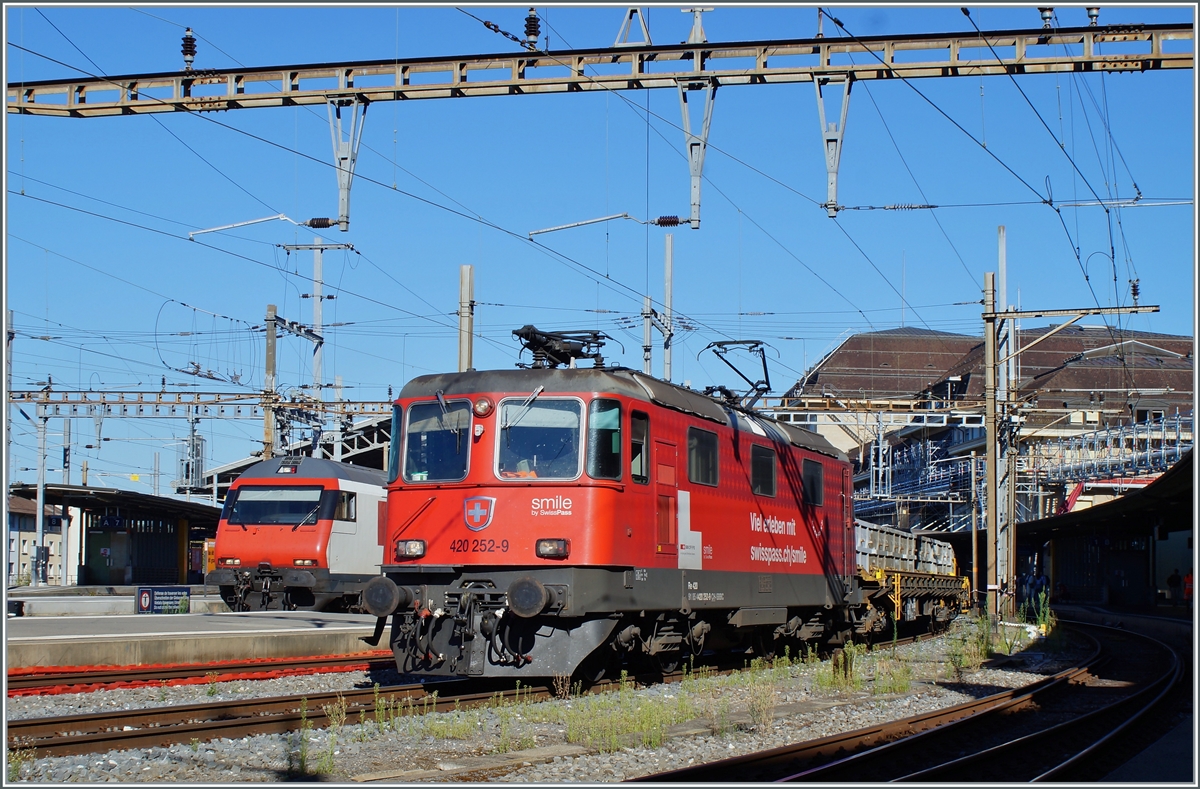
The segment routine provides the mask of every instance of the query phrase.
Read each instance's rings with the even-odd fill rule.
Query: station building
[[[1008,399],[1014,419],[1009,466],[1000,470],[1017,538],[1017,557],[1008,583],[1041,569],[1077,600],[1148,605],[1161,597],[1171,571],[1188,572],[1191,553],[1192,507],[1177,490],[1172,500],[1185,517],[1144,521],[1135,528],[1127,507],[1152,500],[1143,494],[1176,466],[1189,468],[1194,439],[1194,338],[1097,326],[1072,325],[1042,339],[1052,327],[1018,330],[1007,353],[1019,348]],[[812,366],[782,398],[782,405],[814,398],[869,400],[886,409],[936,409],[975,416],[973,423],[939,425],[933,420],[894,427],[860,414],[827,417],[811,427],[844,450],[855,464],[855,516],[937,536],[954,542],[961,567],[969,567],[971,521],[982,531],[986,443],[983,421],[984,338],[915,328],[899,328],[850,336]],[[1171,479],[1186,478],[1187,496],[1191,496],[1191,474],[1178,471]],[[810,417],[782,413],[782,418],[800,421]],[[980,534],[979,556],[985,556],[985,538]],[[1180,484],[1169,480],[1154,490]]]
[[[56,552],[61,569],[49,579],[50,584],[115,586],[202,583],[206,571],[205,540],[214,537],[221,509],[208,504],[115,489],[78,485],[46,484],[44,501],[58,509],[66,508],[67,516],[55,541],[63,547]],[[35,513],[36,485],[25,484],[12,486],[10,501]],[[31,532],[21,531],[21,539],[31,539]],[[46,542],[51,544],[50,529],[45,528]],[[56,554],[52,552],[50,564],[53,568]]]

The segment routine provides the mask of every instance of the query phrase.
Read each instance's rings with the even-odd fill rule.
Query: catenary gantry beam
[[[14,83],[7,86],[7,112],[70,117],[88,117],[181,111],[194,112],[321,104],[336,100],[380,101],[679,87],[689,79],[700,79],[713,86],[800,83],[835,74],[854,80],[1080,72],[1135,71],[1193,68],[1192,46],[1179,43],[1194,40],[1191,25],[1158,24],[852,38],[824,38],[747,42],[625,46],[594,50],[367,61],[242,69],[180,72]]]

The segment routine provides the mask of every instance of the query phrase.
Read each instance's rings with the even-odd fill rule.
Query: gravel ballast
[[[27,753],[9,751],[8,781],[49,782],[272,782],[286,780],[421,782],[604,782],[617,781],[809,740],[942,708],[1033,682],[1065,665],[1065,655],[1051,660],[1034,646],[1011,664],[957,671],[950,665],[970,624],[963,623],[942,638],[861,655],[855,662],[856,687],[834,688],[829,664],[800,664],[728,677],[698,677],[682,683],[639,687],[629,684],[614,694],[384,720],[371,716],[362,724],[354,714],[335,732],[325,729],[76,756],[33,758]],[[351,672],[173,687],[130,689],[8,699],[8,720],[268,696],[317,694],[398,682],[400,677]],[[657,736],[612,733],[613,721],[624,716],[645,725],[639,730],[659,732]]]

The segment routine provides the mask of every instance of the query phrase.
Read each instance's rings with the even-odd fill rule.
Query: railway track
[[[1155,639],[1106,627],[1065,622],[1078,632],[1090,631],[1097,645],[1093,654],[1081,664],[1025,688],[997,694],[935,712],[768,751],[636,779],[657,782],[791,781],[814,782],[952,781],[977,782],[984,775],[995,781],[1094,780],[1088,759],[1158,704],[1181,677],[1182,665],[1174,651]]]
[[[316,673],[395,668],[394,658],[390,651],[379,650],[363,654],[252,660],[231,662],[158,666],[35,668],[9,671],[6,680],[8,697],[29,695],[86,692],[104,689],[157,686],[165,682],[174,685],[243,679],[265,679],[282,676]]]
[[[221,737],[233,738],[298,730],[305,722],[317,729],[328,724],[327,706],[345,704],[347,722],[373,716],[380,705],[414,714],[474,707],[508,700],[541,701],[554,697],[552,689],[525,686],[511,687],[511,683],[495,680],[470,680],[406,685],[326,693],[147,708],[135,710],[13,720],[8,722],[8,747],[33,750],[40,756],[61,756],[124,749],[162,746]],[[677,682],[687,675],[682,670],[663,675],[630,677],[639,682]],[[590,692],[603,692],[619,684],[615,679],[594,683]],[[743,665],[730,662],[715,667],[716,674],[741,670]],[[896,645],[910,643],[929,636],[925,634],[897,640]]]

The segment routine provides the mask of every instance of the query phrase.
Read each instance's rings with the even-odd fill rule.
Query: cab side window
[[[352,492],[340,491],[338,497],[334,515],[334,520],[351,521],[356,521],[356,494]]]
[[[688,438],[688,477],[691,482],[713,486],[718,485],[718,437],[715,433],[689,426],[687,434]]]
[[[622,471],[621,466],[621,411],[619,401],[611,399],[598,399],[590,403],[588,414],[587,459],[587,474],[594,479],[620,479]]]
[[[823,466],[817,461],[805,459],[802,465],[802,479],[803,493],[806,503],[815,506],[823,506]]]
[[[634,482],[640,484],[648,484],[648,446],[649,418],[647,414],[634,410],[631,414],[630,429],[630,467],[631,477]]]
[[[774,497],[776,482],[776,452],[769,448],[755,444],[751,446],[751,482],[752,492],[756,495]]]

